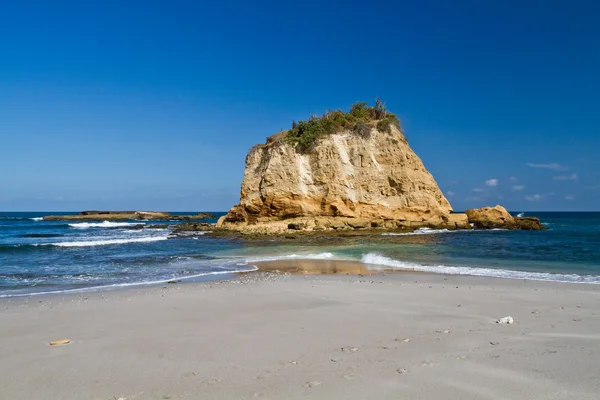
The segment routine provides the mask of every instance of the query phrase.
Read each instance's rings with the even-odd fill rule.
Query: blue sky
[[[600,210],[600,47],[599,2],[589,1],[486,1],[360,2],[124,1],[27,1],[4,3],[0,17],[0,210],[78,210],[87,208],[185,210],[226,210],[238,200],[247,149],[296,120],[333,108],[348,108],[354,101],[382,98],[400,116],[407,138],[457,210],[500,203],[513,210]]]

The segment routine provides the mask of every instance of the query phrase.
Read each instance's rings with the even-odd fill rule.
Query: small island
[[[138,211],[97,211],[84,211],[76,215],[51,215],[42,217],[46,221],[117,221],[134,220],[147,221],[152,220],[169,221],[196,221],[208,219],[214,219],[217,217],[210,213],[198,213],[194,215],[179,215],[166,212]]]
[[[339,232],[355,230],[394,230],[409,231],[421,228],[448,229],[491,229],[495,228],[545,230],[539,219],[514,217],[501,206],[470,210],[464,213],[456,213],[421,160],[410,147],[396,115],[388,111],[384,103],[378,99],[373,107],[361,102],[353,104],[348,112],[340,110],[329,111],[320,116],[312,116],[306,121],[293,122],[289,130],[280,132],[268,138],[266,143],[254,146],[247,155],[245,172],[241,187],[240,201],[215,226],[222,231],[232,231],[247,234],[278,234]]]

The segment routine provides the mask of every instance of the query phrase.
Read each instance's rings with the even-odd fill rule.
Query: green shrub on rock
[[[368,137],[373,127],[382,132],[391,133],[393,125],[400,130],[400,122],[396,115],[387,111],[385,105],[381,100],[377,99],[374,107],[370,107],[367,102],[358,102],[352,105],[349,112],[345,112],[341,110],[329,111],[319,117],[315,115],[311,116],[309,120],[305,121],[293,122],[291,129],[286,132],[285,139],[289,144],[296,146],[298,150],[304,152],[309,151],[314,144],[322,137],[346,130],[354,133],[363,137]]]

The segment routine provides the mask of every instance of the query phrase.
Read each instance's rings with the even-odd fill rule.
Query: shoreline
[[[371,264],[367,264],[357,260],[321,259],[300,259],[263,261],[251,263],[257,267],[259,272],[285,273],[303,275],[336,275],[340,274],[351,275],[373,275],[389,273],[420,273],[422,272],[397,269],[384,266],[378,266]]]
[[[234,281],[248,274],[261,274],[266,273],[299,275],[310,276],[327,275],[374,276],[384,276],[388,274],[409,274],[464,278],[475,278],[514,281],[541,282],[576,285],[599,285],[599,282],[583,282],[501,276],[483,275],[463,273],[451,273],[405,268],[395,268],[384,264],[366,263],[361,260],[294,258],[262,261],[256,261],[248,262],[248,270],[234,271],[215,271],[189,276],[169,278],[148,282],[123,283],[100,286],[66,289],[44,292],[39,292],[12,294],[0,294],[0,302],[11,299],[36,298],[45,296],[80,295],[128,290],[136,290],[174,284],[187,284],[208,283],[226,281]],[[518,274],[532,274],[563,275],[565,274],[537,273],[529,273],[524,271],[497,269],[497,271],[506,271]],[[471,269],[469,267],[454,267],[459,268]],[[485,270],[495,270],[490,267]]]
[[[2,299],[0,306],[0,385],[6,398],[83,400],[121,398],[128,400],[213,398],[314,399],[417,398],[478,399],[485,398],[542,399],[597,398],[597,358],[600,353],[600,286],[585,284],[565,285],[561,283],[415,273],[360,275],[302,275],[256,272],[217,282],[195,282],[69,295]],[[515,324],[505,326],[494,321],[512,315]],[[72,342],[63,346],[49,346],[49,341],[67,339]]]

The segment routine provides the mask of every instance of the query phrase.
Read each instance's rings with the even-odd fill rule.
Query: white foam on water
[[[333,253],[327,252],[323,252],[324,253],[302,254],[276,255],[272,256],[256,257],[251,257],[244,260],[248,263],[269,261],[290,260],[290,259],[299,260],[307,260],[340,259],[335,257]]]
[[[166,279],[150,281],[133,282],[89,287],[85,288],[71,289],[55,291],[41,292],[17,294],[0,294],[0,298],[15,297],[21,297],[52,294],[69,293],[90,292],[111,289],[116,289],[125,287],[136,286],[153,285],[167,283],[174,280],[178,281],[191,279],[204,276],[221,275],[253,272],[259,269],[255,266],[251,266],[251,268],[240,270],[213,271],[180,277],[173,277]]]
[[[84,241],[62,242],[42,244],[35,244],[38,245],[48,245],[60,247],[84,247],[93,246],[110,245],[114,245],[132,243],[138,243],[153,242],[165,240],[169,238],[166,236],[155,236],[153,237],[130,238],[114,239],[97,240],[89,241]]]
[[[140,233],[147,234],[150,232],[166,232],[171,230],[167,228],[161,228],[159,229],[128,229],[120,231],[120,232],[125,233]]]
[[[518,212],[517,217],[524,217],[525,213],[521,212],[522,213],[519,213]]]
[[[116,222],[104,221],[100,223],[90,223],[86,222],[80,223],[69,224],[69,228],[70,227],[78,229],[99,228],[108,228],[123,227],[139,225],[144,223],[138,223]]]
[[[458,232],[458,230],[438,229],[424,228],[420,228],[412,232],[396,233],[383,233],[382,236],[399,236],[418,235],[437,234],[439,233]]]
[[[503,231],[507,231],[507,229],[500,228],[486,229],[456,229],[452,230],[444,229],[420,228],[412,232],[406,232],[398,233],[390,232],[380,234],[383,236],[400,236],[423,235],[433,234],[448,233],[455,233],[478,232]]]
[[[172,237],[190,237],[194,238],[196,236],[202,236],[209,233],[212,233],[212,231],[191,231],[185,232],[187,231],[181,231],[183,232],[179,232],[175,235],[172,235]]]
[[[583,283],[600,284],[600,276],[585,276],[574,274],[558,274],[509,270],[501,269],[449,266],[443,265],[425,265],[409,262],[397,260],[374,253],[367,253],[362,258],[360,262],[374,266],[371,269],[377,270],[379,266],[408,271],[427,272],[454,275],[464,275],[490,277],[547,281],[574,283]]]
[[[37,221],[43,221],[43,217],[32,217],[34,218],[30,218],[30,220]]]

